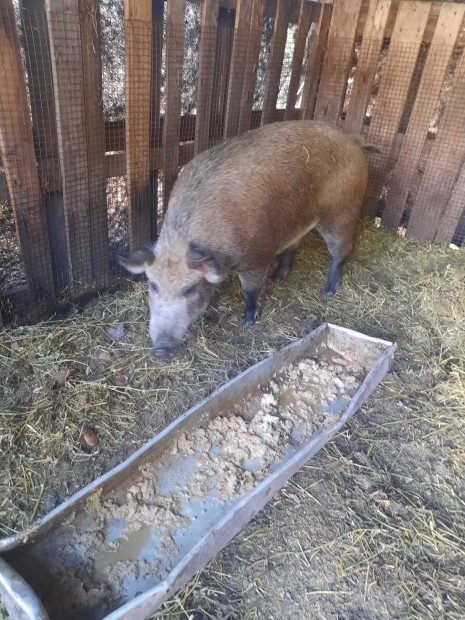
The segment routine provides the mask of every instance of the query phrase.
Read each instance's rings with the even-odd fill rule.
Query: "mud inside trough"
[[[148,461],[122,484],[109,491],[100,489],[92,495],[81,509],[73,513],[50,535],[44,535],[12,557],[10,561],[39,595],[52,619],[98,619],[164,580],[173,568],[234,505],[318,432],[335,424],[358,389],[366,371],[359,363],[328,348],[321,348],[318,357],[310,357],[284,367],[265,383],[194,430],[182,432],[159,456]]]

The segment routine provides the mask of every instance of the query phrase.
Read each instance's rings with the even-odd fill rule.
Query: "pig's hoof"
[[[150,353],[150,357],[153,362],[170,362],[173,358],[176,351],[172,350],[161,348],[152,349]]]
[[[253,315],[246,315],[244,322],[244,328],[249,328],[253,326],[256,322],[258,315],[258,311]]]
[[[288,270],[281,270],[278,268],[274,273],[271,278],[273,282],[278,283],[283,282],[281,281],[285,280],[288,275]]]
[[[336,294],[336,290],[338,290],[334,287],[327,287],[325,290],[325,295],[328,297],[332,297]]]

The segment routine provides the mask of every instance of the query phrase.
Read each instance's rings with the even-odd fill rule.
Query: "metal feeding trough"
[[[230,381],[180,417],[123,463],[81,490],[23,533],[0,540],[0,596],[12,618],[33,620],[83,619],[90,620],[142,619],[153,613],[236,535],[301,467],[334,436],[369,396],[389,370],[397,345],[325,323],[302,339],[283,348]],[[280,390],[280,379],[293,375],[298,390],[304,385],[320,385],[325,377],[329,378],[331,396],[309,406],[310,392],[296,396]],[[356,366],[359,370],[357,376],[347,375],[352,389],[343,390],[344,382],[330,372]],[[310,411],[321,425],[310,425],[304,411]],[[269,435],[259,437],[264,428]]]

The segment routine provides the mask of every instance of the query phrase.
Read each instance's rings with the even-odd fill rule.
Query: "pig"
[[[214,288],[232,272],[238,274],[245,303],[245,326],[250,328],[256,322],[259,295],[277,256],[278,264],[272,279],[279,281],[286,277],[292,265],[297,248],[307,233],[315,228],[325,240],[331,259],[325,294],[334,295],[341,281],[343,265],[353,248],[353,239],[367,184],[368,169],[365,153],[377,149],[371,145],[364,145],[360,136],[350,136],[323,122],[302,120],[270,124],[230,139],[196,156],[182,171],[172,190],[163,225],[157,243],[118,261],[133,274],[147,274],[150,314],[150,332],[153,359],[171,359],[190,325],[203,313],[209,304]]]

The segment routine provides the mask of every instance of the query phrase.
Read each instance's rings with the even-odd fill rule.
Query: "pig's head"
[[[148,296],[150,312],[150,335],[152,343],[152,358],[163,360],[171,359],[189,327],[205,310],[209,304],[215,284],[221,282],[226,275],[221,269],[217,261],[207,249],[192,243],[187,247],[168,248],[164,247],[147,248],[138,251],[126,258],[118,258],[119,263],[132,273],[139,274],[145,272],[148,279]]]

